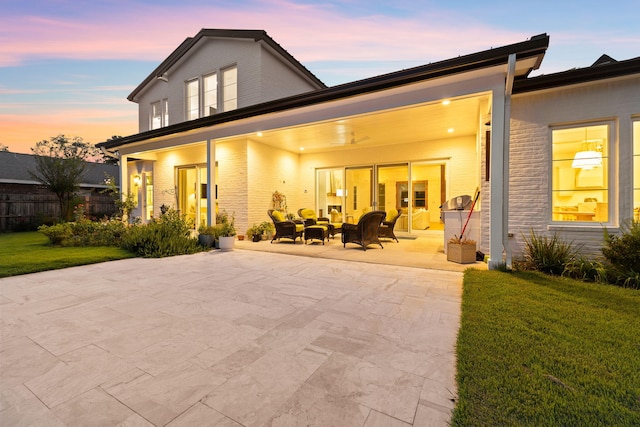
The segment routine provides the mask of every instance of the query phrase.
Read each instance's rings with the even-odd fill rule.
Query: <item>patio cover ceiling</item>
[[[248,139],[289,151],[306,153],[323,151],[344,150],[392,144],[401,144],[419,142],[442,142],[453,137],[476,135],[479,125],[479,117],[488,114],[490,96],[486,94],[476,96],[454,99],[443,100],[417,105],[365,114],[342,117],[330,120],[302,125],[270,130],[228,138],[227,140]]]

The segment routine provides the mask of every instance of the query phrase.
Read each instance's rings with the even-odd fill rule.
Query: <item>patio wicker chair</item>
[[[271,241],[277,240],[284,238],[292,239],[295,244],[297,238],[303,239],[304,225],[303,223],[297,223],[287,219],[281,212],[271,209],[267,211],[274,224],[276,231]]]
[[[379,244],[383,248],[378,236],[378,230],[386,215],[385,211],[371,211],[363,215],[356,224],[342,223],[342,239],[343,247],[346,247],[346,243],[355,243],[361,246],[366,251],[368,245],[373,244]]]
[[[395,239],[396,243],[398,240],[394,233],[394,229],[396,222],[402,213],[402,208],[397,209],[393,209],[388,212],[386,217],[380,226],[378,234],[379,238],[386,238]]]

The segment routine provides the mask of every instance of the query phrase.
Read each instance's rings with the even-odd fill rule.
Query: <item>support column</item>
[[[509,196],[510,158],[510,126],[511,98],[513,86],[513,81],[515,76],[516,54],[509,54],[508,67],[505,86],[504,130],[504,136],[503,177],[503,184],[504,188],[503,193],[502,240],[505,257],[505,262],[508,268],[512,268],[512,252],[509,243]]]
[[[215,141],[207,138],[207,184],[207,224],[212,225],[216,223],[216,194],[215,187],[216,189],[215,170],[216,165],[215,148]]]
[[[490,230],[490,257],[488,265],[489,269],[494,269],[504,263],[511,266],[511,253],[508,240],[509,198],[509,154],[511,95],[515,73],[516,58],[515,54],[511,54],[508,59],[508,65],[504,89],[493,89],[492,104],[492,122],[490,163],[491,161]],[[506,259],[502,259],[504,251]]]
[[[492,102],[491,137],[490,168],[491,172],[490,185],[490,258],[488,264],[489,269],[496,269],[503,261],[502,252],[503,254],[503,197],[504,187],[503,183],[504,175],[504,146],[505,144],[504,137],[505,103],[504,90],[501,88],[492,90]]]
[[[119,158],[120,166],[119,170],[120,174],[119,179],[119,187],[121,201],[124,202],[126,201],[126,198],[129,191],[128,178],[128,156],[124,155],[120,155]],[[128,221],[130,218],[123,218],[122,217],[123,221]]]

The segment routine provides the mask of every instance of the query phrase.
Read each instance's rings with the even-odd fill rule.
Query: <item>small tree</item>
[[[9,151],[8,146],[4,145],[5,144],[0,143],[0,152],[7,152]]]
[[[85,142],[79,137],[74,137],[70,139],[61,134],[48,140],[43,140],[37,143],[35,147],[31,149],[35,155],[36,166],[34,171],[29,171],[30,175],[57,196],[61,212],[61,217],[66,220],[70,219],[72,202],[76,196],[80,181],[84,174],[87,166],[86,162],[89,157],[98,156],[98,150],[93,146]]]

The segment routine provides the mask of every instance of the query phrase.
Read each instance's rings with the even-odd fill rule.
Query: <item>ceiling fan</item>
[[[365,136],[358,138],[355,137],[355,132],[351,131],[351,138],[350,140],[340,141],[336,142],[336,144],[343,145],[352,144],[356,144],[367,140],[371,138],[369,136]]]

